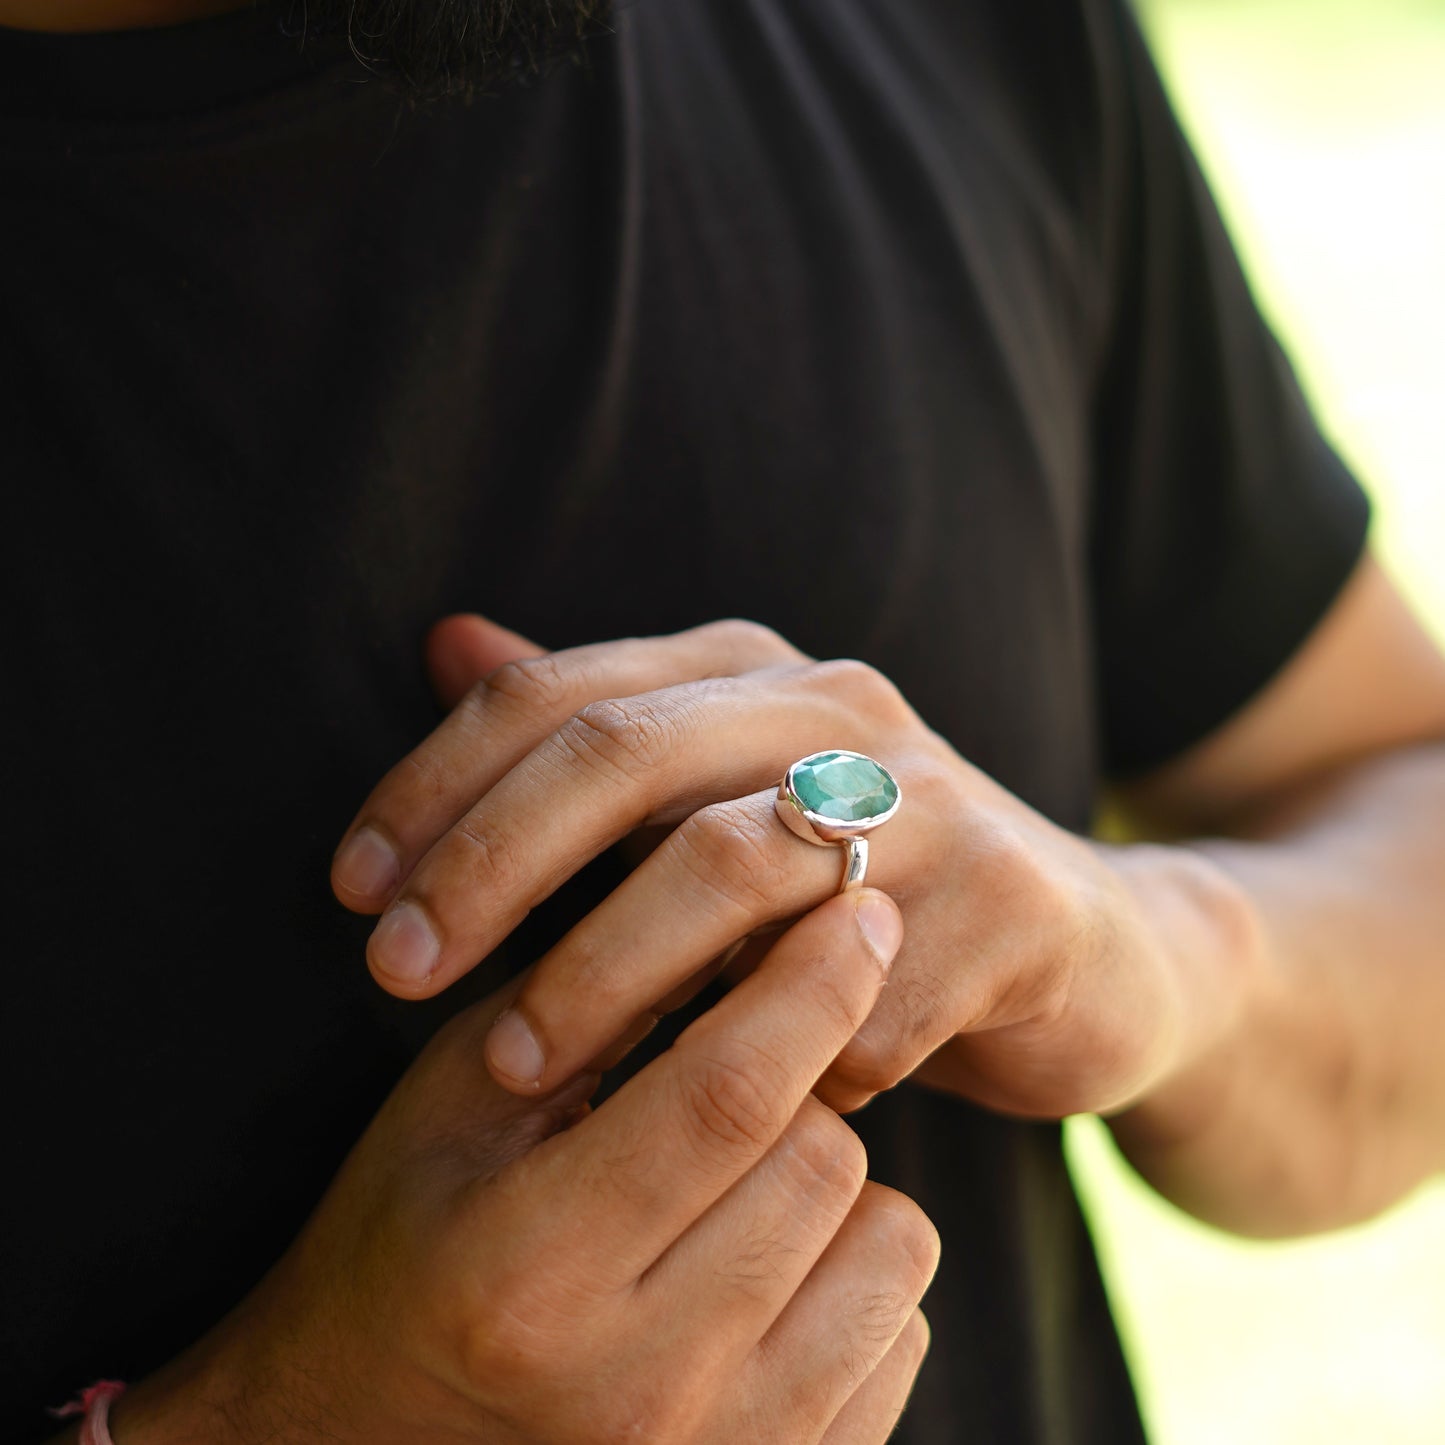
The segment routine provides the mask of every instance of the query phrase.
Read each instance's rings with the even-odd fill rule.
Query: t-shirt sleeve
[[[1116,778],[1141,773],[1185,750],[1235,713],[1278,673],[1329,607],[1361,556],[1370,510],[1363,491],[1320,432],[1285,356],[1260,315],[1200,171],[1184,139],[1134,22],[1120,14],[1117,83],[1109,88],[1122,108],[1109,127],[1108,269],[1114,279],[1109,339],[1097,397],[1091,576],[1104,770]]]

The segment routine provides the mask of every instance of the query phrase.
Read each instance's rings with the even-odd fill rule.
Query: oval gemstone
[[[899,795],[897,784],[889,773],[871,759],[850,752],[830,751],[813,755],[796,765],[791,774],[792,789],[799,802],[810,812],[841,822],[861,822],[886,814],[896,803]]]

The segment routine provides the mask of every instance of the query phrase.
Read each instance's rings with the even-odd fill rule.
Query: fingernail
[[[903,941],[903,926],[900,914],[887,898],[875,893],[866,893],[859,900],[855,913],[860,932],[886,972]]]
[[[545,1064],[543,1052],[532,1030],[522,1016],[513,1010],[508,1010],[499,1017],[490,1030],[485,1045],[487,1060],[494,1070],[519,1083],[533,1085],[541,1078]]]
[[[372,936],[370,951],[372,963],[378,971],[409,984],[421,983],[431,975],[435,968],[440,950],[439,940],[422,910],[413,904],[405,903],[391,910],[381,921]]]
[[[333,863],[333,877],[340,888],[364,897],[378,897],[389,893],[399,878],[400,866],[396,852],[376,830],[366,826],[354,834],[339,851]]]

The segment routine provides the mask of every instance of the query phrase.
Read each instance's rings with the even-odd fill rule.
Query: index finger
[[[891,898],[864,888],[829,900],[790,928],[770,950],[757,970],[683,1033],[677,1042],[575,1128],[531,1153],[520,1165],[549,1204],[545,1244],[552,1259],[563,1239],[588,1256],[587,1278],[612,1277],[619,1286],[637,1278],[776,1143],[813,1086],[871,1011],[902,938],[903,920]]]

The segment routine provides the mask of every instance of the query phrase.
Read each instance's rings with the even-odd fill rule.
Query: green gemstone
[[[885,814],[896,804],[899,795],[897,785],[889,773],[872,760],[850,753],[832,751],[815,754],[794,767],[791,775],[792,791],[808,812],[842,822],[860,822]]]

